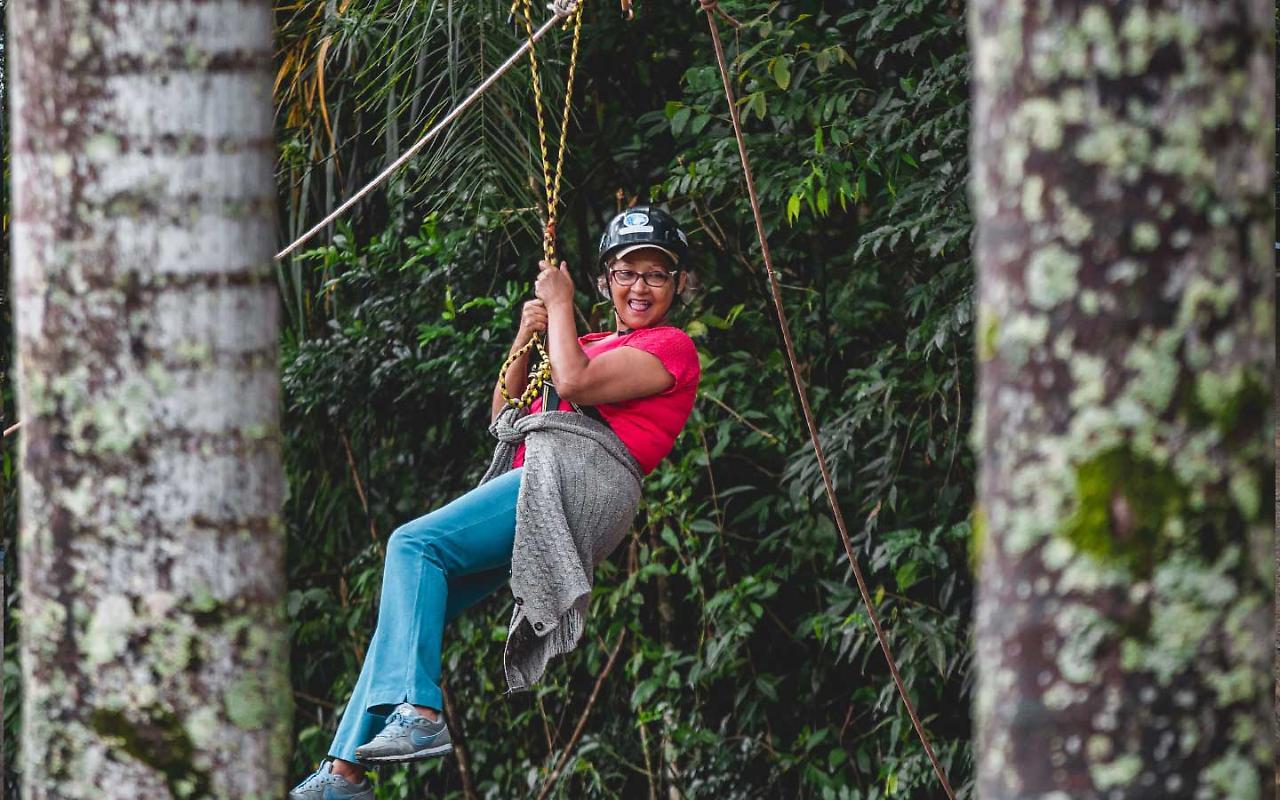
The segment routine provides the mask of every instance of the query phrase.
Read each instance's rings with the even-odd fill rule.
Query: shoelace
[[[396,723],[411,727],[413,722],[412,718],[403,714],[397,710],[387,717],[384,729],[375,736],[375,740],[387,736],[395,736],[396,734],[387,730]]]
[[[332,772],[324,773],[324,764],[320,768],[309,776],[299,785],[298,789],[305,789],[324,784],[327,778],[332,777]]]
[[[427,722],[431,721],[417,714],[409,715],[404,714],[396,709],[387,718],[385,722],[386,727],[398,722],[406,725],[413,726],[416,720],[421,719]]]

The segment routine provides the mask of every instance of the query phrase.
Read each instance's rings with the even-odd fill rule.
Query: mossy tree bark
[[[271,95],[271,4],[262,0],[72,0],[10,4],[14,296],[16,305],[18,405],[23,424],[20,456],[24,798],[278,798],[283,784],[290,721],[283,594],[277,302],[272,254],[276,236]]]
[[[972,198],[977,217],[979,402],[972,439],[982,458],[975,518],[980,586],[976,612],[978,790],[983,798],[1259,798],[1270,786],[1273,740],[1270,706],[1273,448],[1269,429],[1274,356],[1272,10],[1260,0],[1137,0],[1129,3],[975,0],[969,10],[974,77]]]

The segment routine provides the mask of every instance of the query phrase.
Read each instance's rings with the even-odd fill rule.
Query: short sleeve
[[[664,326],[656,328],[640,329],[629,335],[624,345],[648,352],[658,358],[668,372],[675,380],[675,384],[668,392],[675,391],[690,386],[696,386],[700,377],[700,364],[696,347],[690,337],[683,331],[677,328]]]

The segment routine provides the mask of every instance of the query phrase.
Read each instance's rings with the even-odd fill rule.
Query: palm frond
[[[523,32],[505,22],[507,10],[503,3],[450,0],[329,0],[290,0],[276,5],[279,48],[275,90],[277,117],[288,146],[282,149],[281,184],[295,188],[288,196],[283,238],[296,235],[343,198],[378,173],[466,95],[522,42]],[[391,207],[390,198],[426,214],[433,210],[467,208],[500,212],[507,223],[536,236],[542,199],[540,168],[527,66],[513,70],[416,158],[370,208]],[[538,45],[549,120],[558,121],[569,32],[557,30]],[[327,280],[323,273],[309,280]]]

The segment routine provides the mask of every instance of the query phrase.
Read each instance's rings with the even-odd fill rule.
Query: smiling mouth
[[[652,301],[643,301],[632,299],[628,301],[628,306],[633,312],[642,313],[648,310],[652,305]]]

